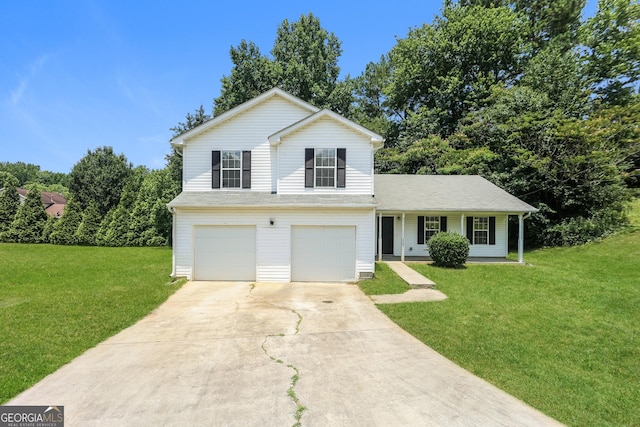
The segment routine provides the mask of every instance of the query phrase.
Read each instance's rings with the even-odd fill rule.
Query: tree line
[[[0,241],[27,243],[48,243],[70,245],[133,246],[162,246],[170,243],[172,218],[166,207],[167,203],[179,193],[179,187],[171,177],[169,169],[151,170],[143,166],[134,167],[123,154],[114,154],[112,147],[100,147],[89,151],[72,169],[70,174],[56,174],[56,182],[44,182],[43,177],[50,176],[51,172],[40,172],[38,166],[21,164],[0,163],[0,187],[4,188],[0,196]],[[47,215],[41,200],[41,191],[59,192],[68,198],[64,213],[60,218]],[[27,187],[29,191],[24,202],[19,204],[18,186]],[[21,178],[16,178],[11,172],[29,169],[31,174],[17,174]]]
[[[428,24],[412,28],[391,50],[367,65],[360,75],[340,77],[341,40],[322,26],[319,19],[310,13],[293,22],[284,20],[277,29],[270,54],[263,54],[255,43],[245,40],[230,48],[231,72],[221,78],[220,96],[214,98],[210,115],[202,105],[171,129],[176,136],[276,86],[320,108],[328,108],[386,137],[385,147],[376,153],[376,172],[416,174],[479,174],[540,210],[527,221],[526,242],[535,245],[563,245],[578,244],[607,235],[625,227],[628,202],[640,188],[640,25],[640,5],[637,0],[600,0],[595,15],[583,20],[584,0],[445,0],[440,15]],[[114,245],[166,244],[170,240],[171,217],[164,205],[182,189],[182,157],[172,148],[165,168],[156,172],[128,164],[123,155],[116,155],[106,146],[87,153],[60,185],[69,187],[70,202],[61,221],[48,220],[42,227],[41,241],[61,242],[71,235],[76,243]],[[8,224],[3,209],[5,193],[0,198],[0,239],[18,239],[10,230],[18,219],[18,209]],[[108,172],[99,176],[96,165]]]

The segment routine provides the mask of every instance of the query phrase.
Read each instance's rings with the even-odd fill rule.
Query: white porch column
[[[401,231],[402,235],[401,240],[401,261],[405,262],[405,214],[403,211],[402,216],[402,220]]]
[[[382,215],[380,212],[378,215],[378,261],[382,261]]]
[[[463,214],[461,214],[461,215],[460,234],[463,236],[467,235],[465,233],[464,225],[465,227],[465,215]]]
[[[523,255],[524,225],[524,221],[523,214],[518,214],[519,229],[518,236],[518,261],[519,263],[523,263]]]

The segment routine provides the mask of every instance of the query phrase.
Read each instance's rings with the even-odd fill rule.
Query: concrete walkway
[[[398,261],[387,261],[386,263],[395,273],[412,287],[417,288],[433,288],[435,285],[435,283],[421,274],[406,265],[402,262]]]
[[[86,352],[11,401],[8,405],[64,405],[66,426],[266,426],[292,426],[299,420],[302,426],[547,426],[560,425],[552,419],[459,367],[406,333],[380,312],[356,285],[308,283],[302,284],[266,284],[194,282],[185,285],[156,310],[141,321]]]

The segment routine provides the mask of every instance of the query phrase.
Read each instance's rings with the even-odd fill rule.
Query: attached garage
[[[308,281],[347,282],[356,280],[356,226],[291,226],[291,281]]]
[[[206,226],[200,225],[194,227],[193,235],[194,239],[193,256],[193,280],[242,281],[256,281],[256,226]]]

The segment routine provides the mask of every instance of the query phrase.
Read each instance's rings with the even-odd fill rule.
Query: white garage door
[[[194,231],[194,263],[193,280],[248,281],[254,281],[256,276],[256,226],[195,226]]]
[[[354,281],[356,274],[356,237],[355,226],[292,226],[292,281],[320,281],[337,282]]]

